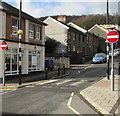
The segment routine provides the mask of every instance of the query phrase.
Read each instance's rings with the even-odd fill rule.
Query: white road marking
[[[72,92],[67,105],[68,106],[72,105],[71,104],[72,99],[74,95],[74,92]]]
[[[52,86],[41,86],[44,88],[52,88]]]
[[[56,83],[56,85],[58,85],[71,81],[72,79],[68,80],[67,80],[60,82]]]
[[[74,113],[79,115],[81,113],[78,112],[70,106],[67,107],[72,110]]]
[[[88,80],[81,80],[78,82],[76,82],[72,84],[69,84],[72,86],[76,86],[87,81]]]
[[[32,85],[27,85],[29,86],[25,86],[28,87],[35,87]]]
[[[0,92],[0,96],[1,95],[12,92],[18,90],[16,89],[17,90],[12,90],[6,91],[4,92],[3,90],[1,94]]]
[[[74,95],[74,92],[72,92],[68,102],[67,104],[68,108],[72,110],[75,114],[81,114],[78,112],[73,108],[71,106],[72,99]]]
[[[68,89],[66,87],[62,87],[59,89]]]
[[[93,66],[93,64],[89,65],[91,66],[85,67],[85,69],[89,68]]]
[[[42,85],[54,82],[58,81],[58,79],[56,80],[51,80],[40,83],[36,84],[37,85]]]

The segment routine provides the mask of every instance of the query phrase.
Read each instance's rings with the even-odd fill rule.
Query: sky
[[[22,11],[23,11],[37,18],[46,16],[59,15],[80,15],[97,14],[106,14],[106,2],[107,0],[28,0],[22,0]],[[109,1],[109,12],[110,14],[114,14],[118,13],[118,3],[120,0],[109,0],[107,1]],[[19,9],[19,4],[20,0],[1,0]]]

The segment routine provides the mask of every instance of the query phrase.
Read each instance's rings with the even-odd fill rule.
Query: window
[[[81,42],[85,41],[83,39],[83,35],[81,33],[81,37],[79,38],[81,38]]]
[[[12,35],[16,35],[17,36],[18,35],[17,31],[18,33],[18,19],[13,18],[12,21]]]
[[[73,33],[73,41],[77,40],[76,39],[76,35],[77,34]]]
[[[81,35],[79,35],[79,42],[81,42]]]
[[[38,26],[36,26],[36,39],[39,40],[40,40],[40,27]]]
[[[68,39],[71,39],[71,33],[72,32],[68,31]]]
[[[76,46],[73,46],[73,51],[76,51]]]
[[[71,50],[71,45],[69,44],[67,49],[69,53]]]
[[[40,69],[40,51],[36,51],[30,50],[29,53],[29,71],[39,71]]]
[[[19,73],[19,68],[18,70],[19,63],[18,65],[19,58],[18,53],[18,49],[14,48],[9,48],[9,50],[6,50],[5,53],[5,74],[8,75],[14,75]],[[23,49],[22,51],[22,61],[23,61]],[[23,66],[23,62],[22,62],[22,66]]]
[[[34,38],[34,25],[30,23],[29,26],[29,38],[32,39]]]

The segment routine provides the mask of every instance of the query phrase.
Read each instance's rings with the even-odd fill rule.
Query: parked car
[[[45,68],[49,68],[47,69],[52,71],[54,68],[54,61],[50,59],[46,59],[48,60],[45,60]]]
[[[105,53],[96,53],[92,60],[92,63],[103,63],[107,61],[107,58]]]

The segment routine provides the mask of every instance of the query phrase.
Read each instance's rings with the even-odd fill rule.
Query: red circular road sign
[[[110,31],[107,35],[107,38],[105,38],[109,41],[107,42],[113,43],[117,42],[119,38],[119,36],[118,32],[114,31]]]
[[[5,41],[4,41],[0,44],[2,45],[0,45],[2,50],[6,50],[7,49],[7,45]]]

